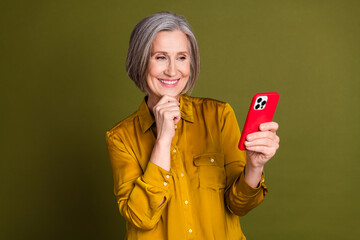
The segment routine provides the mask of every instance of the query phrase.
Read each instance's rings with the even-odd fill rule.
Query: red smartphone
[[[248,113],[240,139],[238,146],[240,150],[246,150],[244,144],[247,135],[251,133],[259,131],[260,124],[267,122],[271,122],[279,99],[279,94],[275,92],[268,92],[266,93],[258,93],[254,95],[249,109]]]

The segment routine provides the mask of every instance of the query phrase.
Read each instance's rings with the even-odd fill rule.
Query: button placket
[[[181,124],[175,125],[175,135],[172,142],[170,150],[171,156],[171,161],[172,166],[171,168],[174,173],[173,178],[174,176],[174,181],[179,183],[180,191],[181,193],[179,197],[180,203],[182,203],[182,209],[186,218],[185,223],[186,221],[185,230],[189,235],[189,239],[193,239],[193,229],[192,229],[194,221],[192,215],[192,205],[190,202],[189,195],[188,180],[185,175],[186,174],[184,166],[184,160],[180,157],[182,156],[181,151],[178,147],[177,142],[178,144],[178,134],[181,128]]]

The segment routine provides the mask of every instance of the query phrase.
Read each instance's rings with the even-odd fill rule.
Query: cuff
[[[147,184],[161,188],[165,190],[167,190],[171,181],[172,177],[173,177],[171,172],[167,171],[155,164],[151,162],[149,162],[143,176],[143,181]]]
[[[242,194],[250,197],[258,194],[263,189],[267,189],[264,183],[265,181],[265,175],[263,171],[260,182],[257,188],[254,188],[249,185],[246,181],[244,171],[243,174],[242,173],[239,180],[239,184],[237,186],[237,191],[242,193]]]

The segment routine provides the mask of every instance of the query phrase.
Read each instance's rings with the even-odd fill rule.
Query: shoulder
[[[126,131],[133,129],[134,129],[135,126],[134,125],[139,122],[138,117],[138,111],[137,111],[132,114],[124,119],[120,121],[114,126],[109,130],[105,133],[108,137],[112,137],[115,135],[119,136],[124,135]]]
[[[184,102],[187,102],[187,107],[186,109],[188,112],[191,107],[191,111],[194,121],[199,124],[203,124],[216,123],[220,126],[225,120],[234,115],[234,112],[230,105],[226,102],[210,98],[194,97],[185,96],[186,98]],[[185,115],[186,120],[187,115]]]
[[[221,113],[228,110],[232,111],[232,109],[229,103],[222,101],[210,98],[197,97],[193,97],[187,96],[192,103],[192,104],[196,111],[197,110],[204,110],[212,112],[217,112]]]
[[[221,107],[225,106],[227,103],[222,101],[211,98],[198,97],[186,96],[186,98],[192,102],[193,106],[206,106]]]
[[[183,96],[187,98],[187,99],[191,101],[195,104],[225,104],[225,102],[211,98],[197,97],[185,95]]]

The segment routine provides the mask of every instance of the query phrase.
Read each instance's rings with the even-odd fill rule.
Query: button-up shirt
[[[238,144],[240,137],[240,132],[234,112],[229,104],[211,99],[190,97],[183,94],[180,98],[181,119],[175,127],[175,135],[172,140],[170,152],[171,158],[171,170],[167,171],[149,161],[156,138],[156,124],[154,118],[148,108],[145,97],[137,112],[119,123],[106,133],[108,149],[114,180],[114,191],[120,212],[126,220],[126,238],[131,240],[156,239],[182,240],[187,239],[221,240],[246,239],[241,230],[239,218],[262,202],[267,191],[263,175],[258,187],[253,188],[247,184],[244,178],[244,169],[246,162],[246,152],[238,150]]]

